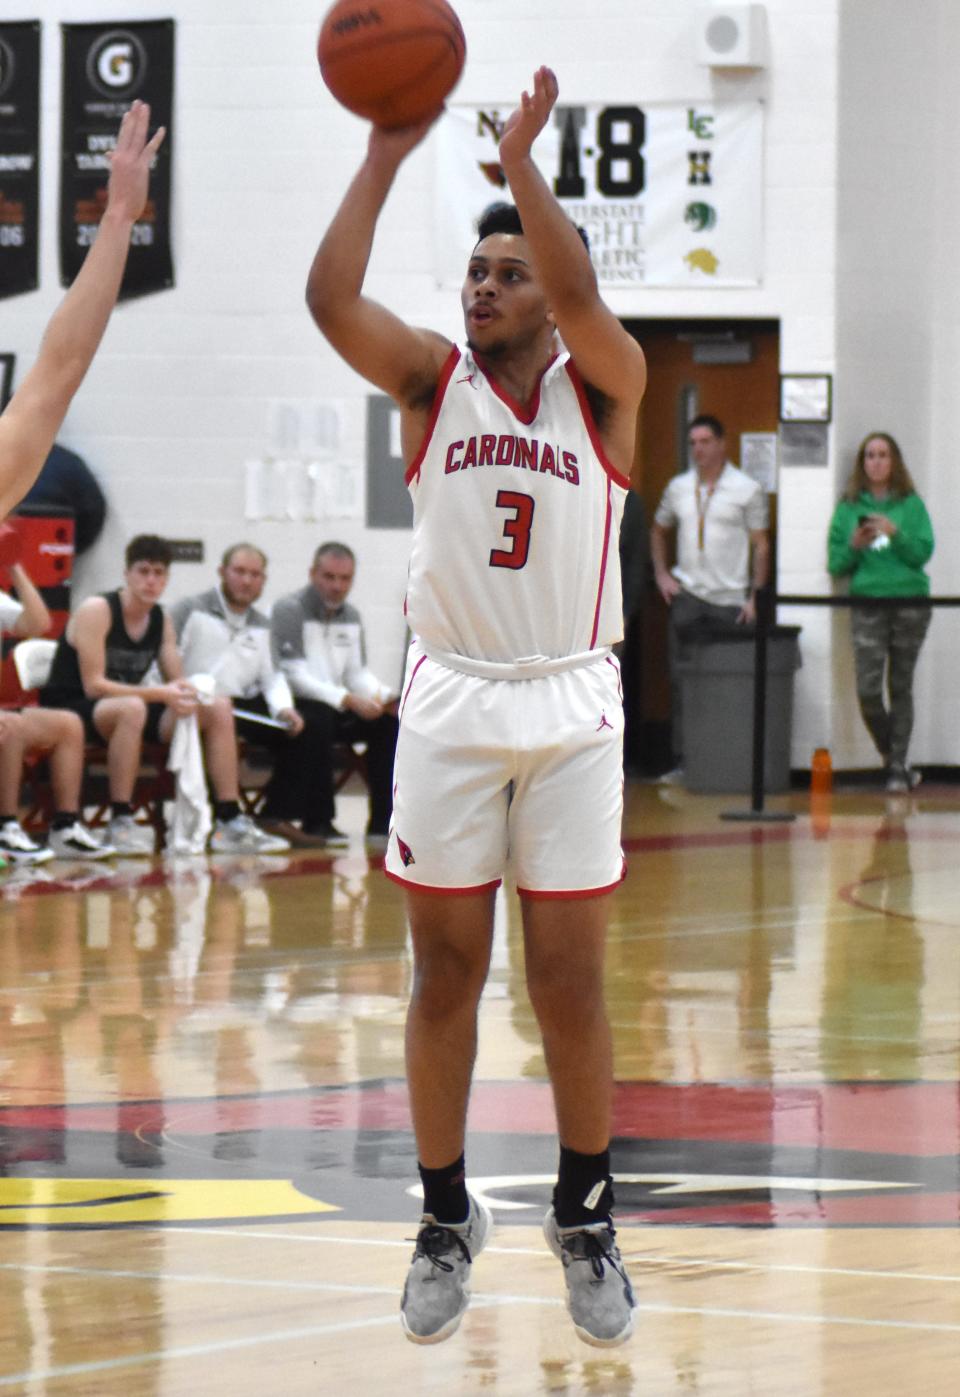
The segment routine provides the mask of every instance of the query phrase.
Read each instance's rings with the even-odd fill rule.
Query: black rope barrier
[[[960,597],[907,596],[901,597],[877,597],[842,595],[821,597],[799,594],[776,594],[772,601],[772,609],[775,614],[777,604],[788,605],[806,605],[842,608],[862,607],[869,608],[889,608],[909,606],[960,606]]]
[[[798,594],[779,594],[770,589],[761,589],[756,598],[757,611],[754,644],[751,793],[751,805],[749,809],[722,812],[720,818],[726,820],[780,823],[794,821],[795,813],[783,811],[766,811],[765,806],[765,779],[766,710],[768,633],[776,623],[778,605],[809,606],[845,609],[860,607],[871,609],[888,609],[897,607],[928,606],[932,608],[960,606],[960,596],[867,597],[846,595],[821,596]]]

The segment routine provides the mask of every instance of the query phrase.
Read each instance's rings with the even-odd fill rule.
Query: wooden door
[[[777,431],[779,383],[779,324],[775,321],[637,321],[624,322],[644,349],[649,369],[648,387],[638,420],[637,451],[632,483],[643,499],[648,526],[652,521],[660,498],[671,477],[687,465],[687,423],[699,413],[711,413],[725,424],[731,459],[739,465],[741,433]],[[649,594],[640,625],[640,643],[630,647],[628,662],[639,671],[627,677],[638,696],[639,713],[634,717],[633,764],[645,770],[659,770],[667,764],[670,700],[667,658],[667,610],[655,591]],[[776,553],[776,497],[770,499],[774,569]]]

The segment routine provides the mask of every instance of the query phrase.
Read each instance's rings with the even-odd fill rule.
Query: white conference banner
[[[762,275],[763,107],[754,102],[670,103],[558,106],[534,146],[535,161],[570,217],[587,231],[600,286],[607,288],[662,287],[705,288],[758,285]],[[441,286],[460,286],[475,239],[476,220],[490,203],[511,199],[498,160],[498,141],[512,105],[450,105],[436,128],[436,275]]]

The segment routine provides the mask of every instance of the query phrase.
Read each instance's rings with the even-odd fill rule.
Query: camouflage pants
[[[910,605],[901,607],[854,607],[850,610],[857,692],[861,714],[881,757],[889,764],[905,765],[914,718],[912,683],[918,655],[931,620],[931,607]],[[885,705],[884,684],[885,678],[888,700]]]

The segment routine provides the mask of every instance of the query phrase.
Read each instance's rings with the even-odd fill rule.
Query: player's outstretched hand
[[[108,208],[133,223],[140,217],[146,203],[151,165],[155,155],[165,136],[165,128],[159,128],[151,140],[147,140],[151,108],[145,103],[136,99],[122,119],[116,145],[111,158],[111,169],[108,186]]]
[[[519,106],[511,115],[506,124],[499,148],[501,160],[508,163],[511,159],[522,159],[528,156],[534,142],[546,125],[559,93],[557,78],[551,69],[542,66],[535,72],[532,97],[526,90],[522,93]]]

